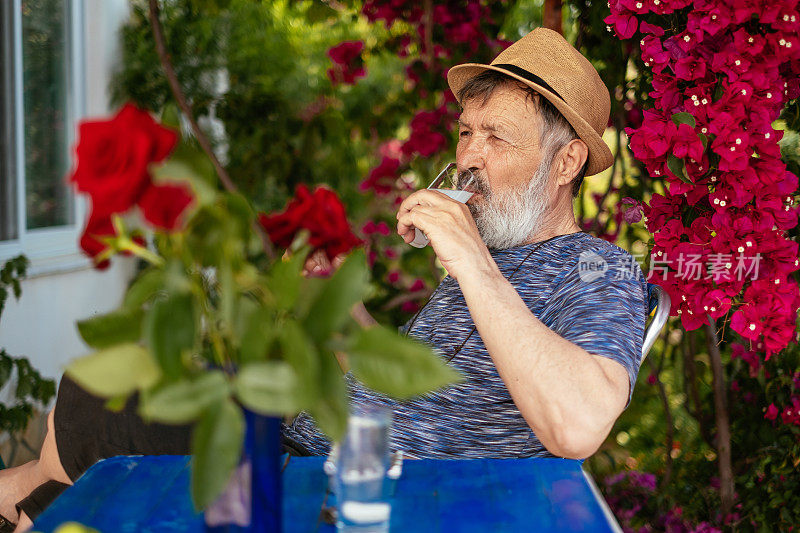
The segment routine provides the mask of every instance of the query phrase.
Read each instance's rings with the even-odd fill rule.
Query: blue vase
[[[210,533],[268,532],[280,533],[282,502],[280,418],[260,415],[245,409],[246,433],[242,459],[223,493],[205,512],[206,531]]]

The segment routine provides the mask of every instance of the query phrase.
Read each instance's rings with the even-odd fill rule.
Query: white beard
[[[484,176],[476,173],[478,192],[483,195],[484,201],[479,206],[468,205],[476,223],[481,238],[489,249],[504,249],[519,246],[530,240],[541,228],[550,199],[547,189],[547,181],[551,165],[543,161],[528,184],[517,188],[493,191],[488,186],[488,182]]]

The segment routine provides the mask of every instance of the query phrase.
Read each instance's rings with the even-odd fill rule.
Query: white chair
[[[671,299],[664,289],[657,285],[648,283],[648,310],[653,317],[648,325],[646,326],[642,350],[641,364],[644,360],[664,326],[669,316],[671,305]]]

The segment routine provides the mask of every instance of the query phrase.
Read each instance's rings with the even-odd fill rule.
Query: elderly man
[[[571,206],[584,175],[598,173],[609,166],[613,157],[601,137],[609,115],[609,95],[594,68],[556,32],[538,28],[500,54],[491,65],[461,65],[450,70],[448,80],[462,107],[456,165],[471,170],[479,182],[468,206],[425,189],[411,195],[399,206],[397,232],[409,243],[416,227],[425,232],[448,274],[424,307],[405,327],[406,333],[432,346],[465,377],[465,382],[405,403],[395,403],[350,380],[353,402],[360,404],[391,404],[394,411],[392,445],[414,457],[522,457],[535,456],[588,457],[598,448],[630,398],[638,370],[646,312],[646,282],[631,256],[617,247],[579,231]],[[11,520],[18,517],[20,529],[98,458],[127,453],[188,453],[188,428],[142,424],[133,407],[118,415],[104,410],[102,400],[90,396],[64,378],[39,461],[0,474],[0,515]],[[288,447],[308,453],[327,453],[330,444],[307,415],[302,414],[284,431]],[[97,418],[98,435],[85,436],[80,422],[88,416]],[[0,518],[0,532],[14,529],[12,524]]]
[[[609,94],[592,65],[556,32],[537,28],[500,54],[490,65],[467,64],[451,68],[447,79],[462,108],[456,158],[458,169],[470,169],[477,179],[476,193],[466,206],[432,190],[415,191],[399,206],[397,230],[407,243],[413,240],[415,227],[424,232],[448,274],[423,308],[405,327],[407,334],[429,344],[465,376],[465,382],[412,401],[396,404],[350,381],[354,403],[392,405],[394,412],[392,445],[416,457],[509,457],[550,456],[584,458],[595,452],[630,399],[638,371],[646,316],[646,281],[630,255],[614,245],[581,232],[571,206],[585,174],[594,174],[609,167],[613,157],[601,137],[609,116]],[[302,415],[284,432],[312,453],[326,453],[329,444],[308,416]]]

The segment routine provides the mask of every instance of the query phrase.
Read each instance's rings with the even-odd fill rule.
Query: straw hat
[[[448,83],[453,93],[457,96],[459,91],[470,79],[486,70],[501,72],[533,88],[555,106],[572,126],[579,137],[587,144],[589,152],[586,176],[596,174],[611,166],[613,159],[610,149],[602,139],[602,135],[607,125],[610,112],[610,99],[609,92],[591,63],[573,47],[557,32],[544,28],[538,28],[530,32],[498,55],[490,65],[470,63],[452,67],[447,74]]]

